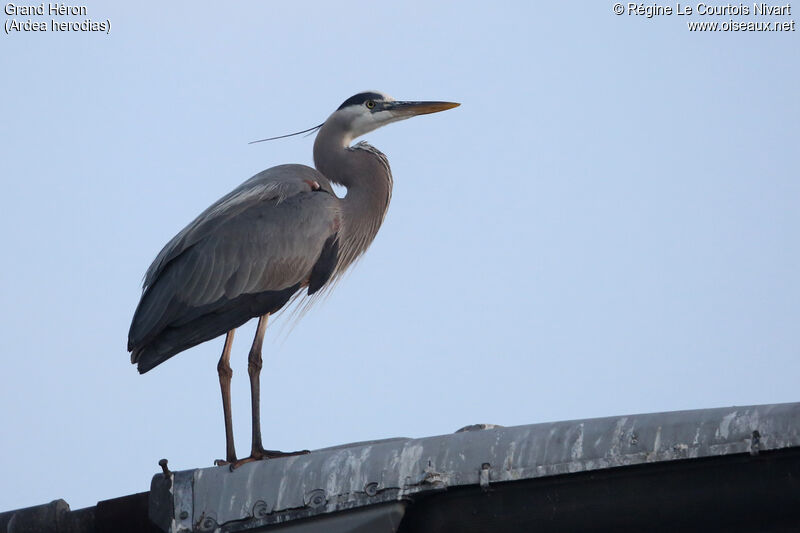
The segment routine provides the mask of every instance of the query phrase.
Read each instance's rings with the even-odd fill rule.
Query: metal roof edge
[[[153,478],[150,496],[150,518],[165,530],[214,531],[224,525],[226,531],[243,530],[382,503],[402,501],[414,495],[474,484],[487,490],[492,484],[640,464],[748,453],[752,454],[800,446],[800,402],[631,415],[483,429],[415,439],[388,439],[322,449],[305,455],[248,463],[233,471],[224,466],[160,474]]]

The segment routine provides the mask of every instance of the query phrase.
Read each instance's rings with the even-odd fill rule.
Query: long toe
[[[261,450],[256,450],[248,457],[234,461],[229,463],[232,471],[244,464],[255,461],[273,459],[277,458],[301,455],[309,454],[310,450],[303,450],[288,452],[273,450],[269,450],[259,449]],[[221,463],[224,464],[229,464],[227,463]]]
[[[263,459],[270,459],[284,457],[292,456],[309,454],[311,452],[308,450],[301,450],[297,451],[287,452],[272,450],[261,450],[260,453]]]

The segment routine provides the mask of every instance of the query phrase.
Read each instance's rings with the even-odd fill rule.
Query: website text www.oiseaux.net
[[[730,20],[725,22],[709,21],[687,21],[689,31],[741,31],[772,32],[795,31],[795,20],[782,22],[766,21],[760,21],[756,22],[752,21],[740,21]]]

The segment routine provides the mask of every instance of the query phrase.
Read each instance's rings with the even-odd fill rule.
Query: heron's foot
[[[258,455],[260,459],[272,459],[276,458],[292,456],[309,454],[311,452],[308,450],[301,450],[297,451],[287,452],[272,450],[266,450],[262,449],[253,455]]]
[[[303,450],[287,452],[272,450],[257,449],[252,451],[250,456],[245,458],[224,464],[230,464],[231,471],[247,463],[255,461],[271,459],[292,456],[309,454],[310,450]]]
[[[218,459],[214,461],[214,465],[217,466],[224,466],[233,464],[237,462],[237,460],[235,456],[231,457],[233,458],[228,458],[224,460],[222,459]]]

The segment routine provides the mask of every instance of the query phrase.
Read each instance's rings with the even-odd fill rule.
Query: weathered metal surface
[[[171,531],[237,531],[386,502],[403,501],[412,495],[459,486],[476,485],[487,491],[496,483],[655,462],[760,452],[800,446],[800,403],[794,403],[636,415],[487,429],[419,439],[392,439],[319,450],[306,455],[249,463],[233,471],[225,466],[172,473],[172,485],[166,491],[162,473],[155,477],[150,500],[170,497],[173,510]]]
[[[11,533],[58,533],[65,530],[68,523],[69,505],[62,498],[46,504],[16,510],[0,514],[0,531]]]

